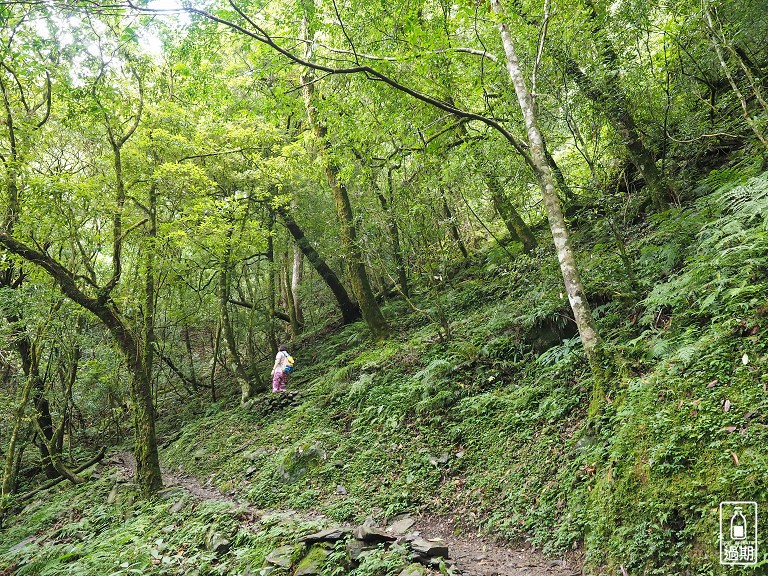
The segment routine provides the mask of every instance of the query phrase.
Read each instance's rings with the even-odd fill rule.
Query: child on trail
[[[287,382],[289,370],[286,370],[289,364],[292,366],[293,362],[292,358],[288,353],[285,345],[279,345],[274,366],[272,370],[272,393],[276,392],[285,391],[285,386]]]

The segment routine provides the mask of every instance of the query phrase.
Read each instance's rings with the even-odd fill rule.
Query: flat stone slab
[[[427,559],[439,557],[448,558],[448,548],[443,542],[434,542],[426,540],[422,538],[416,538],[410,542],[410,546],[415,553],[421,557]]]
[[[387,531],[391,532],[397,535],[402,535],[406,534],[415,523],[415,519],[410,517],[406,517],[398,520],[394,522],[388,527],[387,526]]]
[[[270,564],[286,569],[291,568],[298,551],[303,548],[303,545],[284,545],[286,546],[281,546],[275,549],[266,557],[265,561]]]
[[[398,576],[426,576],[427,574],[425,567],[419,564],[413,563],[408,566],[400,572]]]
[[[320,576],[324,573],[322,570],[326,560],[330,553],[330,550],[325,549],[320,545],[313,545],[308,554],[301,560],[297,566],[294,576]]]
[[[354,537],[359,540],[369,543],[383,543],[397,541],[397,537],[373,526],[371,521],[367,521],[362,525],[357,527],[353,533]]]
[[[342,540],[351,534],[351,530],[342,528],[331,528],[301,537],[299,540],[308,544],[312,544],[318,542],[334,542]]]

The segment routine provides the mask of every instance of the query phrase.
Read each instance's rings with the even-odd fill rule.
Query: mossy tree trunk
[[[336,274],[313,246],[288,210],[280,207],[277,212],[299,249],[309,261],[312,266],[331,291],[342,314],[342,319],[344,324],[356,322],[361,318],[360,309],[350,298],[344,286]]]
[[[255,393],[255,388],[245,369],[238,349],[231,317],[229,310],[230,291],[231,255],[231,241],[233,229],[230,225],[225,235],[224,257],[218,275],[218,292],[220,321],[226,347],[227,364],[230,370],[235,376],[240,386],[241,392],[241,404],[245,404],[252,399]]]
[[[649,190],[650,196],[657,210],[665,210],[672,198],[672,190],[663,175],[657,167],[653,153],[644,143],[632,112],[631,104],[621,84],[622,74],[618,57],[605,31],[600,24],[597,9],[592,0],[586,0],[585,4],[592,24],[592,36],[601,57],[601,62],[606,70],[606,79],[603,87],[597,79],[581,70],[574,58],[561,49],[556,52],[563,63],[566,74],[574,80],[581,90],[605,115],[609,122],[619,135],[627,150],[631,160],[643,177]]]
[[[366,269],[361,248],[358,242],[352,207],[346,186],[339,178],[339,168],[331,153],[331,146],[327,134],[327,128],[319,117],[315,102],[314,72],[306,68],[301,77],[302,89],[308,121],[314,134],[319,143],[319,150],[322,157],[327,182],[332,192],[339,221],[342,247],[350,277],[352,289],[359,306],[363,318],[375,340],[386,339],[390,333],[390,328],[385,319],[375,298]],[[305,58],[312,61],[312,47],[313,35],[310,31],[314,7],[312,0],[303,1],[302,35],[306,43]]]
[[[486,176],[486,184],[489,189],[494,208],[505,224],[512,238],[522,243],[524,252],[529,252],[536,248],[537,242],[530,228],[524,221],[512,204],[508,197],[504,193],[501,187],[494,177]]]
[[[449,206],[444,192],[441,189],[439,193],[440,197],[440,203],[441,211],[449,228],[450,233],[457,245],[464,259],[467,259],[469,255],[468,251],[457,226],[454,215]]]

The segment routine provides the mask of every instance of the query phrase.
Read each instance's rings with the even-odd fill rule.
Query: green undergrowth
[[[199,500],[180,488],[171,488],[148,500],[141,499],[136,486],[125,481],[114,469],[105,468],[92,475],[87,483],[74,487],[61,485],[27,504],[17,516],[24,521],[4,526],[0,548],[0,573],[25,576],[68,575],[91,575],[112,576],[136,574],[236,574],[257,573],[267,555],[281,543],[293,542],[297,535],[310,533],[323,526],[319,522],[310,520],[301,521],[279,515],[254,518],[245,507],[213,500]]]
[[[766,383],[768,295],[768,174],[745,178],[743,171],[715,172],[695,191],[698,198],[681,208],[638,221],[622,230],[624,247],[633,264],[635,285],[630,281],[613,232],[601,219],[587,217],[575,236],[599,328],[617,362],[600,415],[590,422],[585,414],[593,382],[569,318],[555,256],[548,246],[514,260],[494,247],[446,282],[441,303],[451,321],[449,338],[442,332],[428,294],[416,299],[421,314],[396,301],[384,311],[400,331],[391,340],[377,345],[359,337],[361,326],[350,326],[305,346],[293,345],[302,367],[293,383],[302,393],[302,405],[269,414],[228,409],[187,426],[183,438],[164,453],[166,461],[245,495],[259,506],[316,508],[339,520],[360,520],[370,514],[384,519],[413,509],[456,518],[458,525],[514,540],[527,540],[551,555],[583,547],[589,573],[616,573],[623,565],[631,574],[718,574],[718,505],[721,500],[754,500],[767,504],[768,449]],[[201,458],[188,459],[190,444],[201,450]]]
[[[289,386],[300,390],[299,405],[273,411],[241,409],[224,400],[182,427],[180,436],[161,452],[165,466],[193,475],[262,508],[319,510],[336,521],[386,520],[400,513],[417,511],[455,518],[457,530],[478,530],[511,541],[527,541],[551,556],[582,549],[588,574],[694,575],[731,574],[718,564],[718,502],[725,500],[753,500],[768,510],[768,221],[768,173],[758,174],[746,167],[712,173],[683,207],[628,222],[617,232],[600,215],[579,214],[574,239],[597,324],[615,364],[596,418],[586,417],[593,383],[570,316],[555,255],[545,238],[533,254],[514,256],[495,246],[477,255],[442,285],[440,307],[450,322],[446,333],[431,291],[413,297],[418,311],[397,300],[384,306],[396,334],[384,343],[372,343],[359,323],[331,333],[306,335],[290,347],[299,367]],[[132,517],[157,531],[146,538],[140,561],[150,561],[152,541],[162,537],[162,507],[150,503]],[[77,488],[56,498],[85,498],[89,488]],[[133,562],[129,540],[119,562]],[[768,562],[764,558],[753,573],[765,573]],[[34,534],[32,514],[23,526]],[[164,434],[176,432],[165,422]]]

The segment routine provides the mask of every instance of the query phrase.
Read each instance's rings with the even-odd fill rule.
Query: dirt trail
[[[454,535],[454,528],[450,521],[435,516],[417,515],[412,518],[416,521],[409,531],[417,531],[422,538],[442,540],[448,547],[451,558],[463,576],[580,576],[577,557],[565,560],[546,560],[536,551],[523,547],[507,547],[475,534]],[[165,488],[180,487],[199,499],[233,503],[248,508],[252,518],[277,513],[301,520],[323,520],[323,516],[318,513],[287,510],[260,510],[231,494],[225,494],[215,488],[202,485],[197,478],[162,469]],[[135,462],[131,453],[119,452],[109,457],[111,462],[120,469],[126,478],[132,478],[135,473]],[[338,525],[330,520],[328,525]]]

